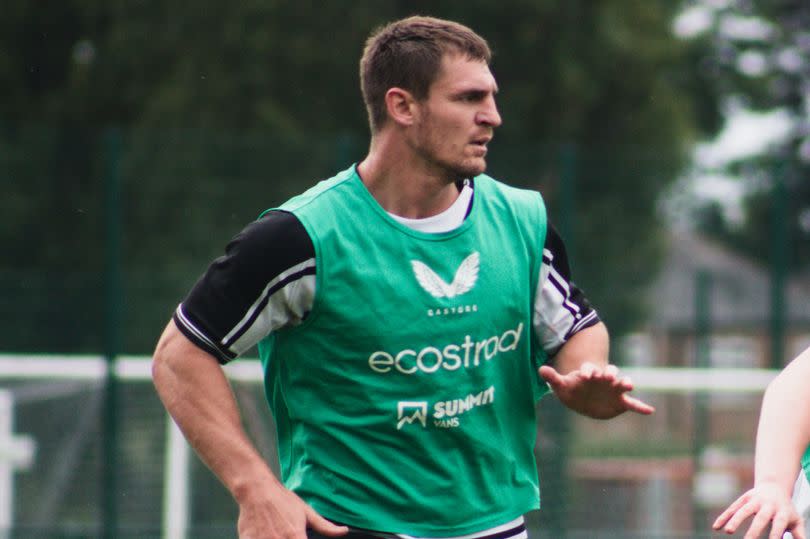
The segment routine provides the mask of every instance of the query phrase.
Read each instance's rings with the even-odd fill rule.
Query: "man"
[[[490,51],[486,41],[465,26],[433,18],[412,17],[387,25],[369,37],[360,65],[361,84],[373,134],[368,155],[359,163],[260,217],[229,244],[225,256],[215,261],[179,307],[158,343],[153,366],[154,382],[165,405],[198,453],[234,496],[239,508],[239,539],[266,539],[350,535],[433,537],[526,537],[523,514],[540,506],[534,453],[536,402],[550,387],[565,405],[590,417],[609,418],[625,412],[653,413],[650,406],[628,395],[633,385],[608,363],[608,333],[583,295],[571,282],[563,244],[547,223],[541,195],[508,187],[484,175],[487,146],[501,120],[494,100],[498,87],[489,69]],[[275,477],[245,436],[230,388],[217,361],[227,362],[256,344],[265,369],[267,396],[277,424],[282,481]]]
[[[806,520],[810,514],[810,484],[807,479],[810,471],[810,394],[807,390],[807,382],[810,378],[810,347],[787,365],[768,385],[762,403],[755,447],[755,485],[736,500],[715,520],[713,528],[732,534],[749,518],[753,518],[744,539],[756,539],[770,526],[769,539],[791,538],[796,539],[807,539],[810,535]]]

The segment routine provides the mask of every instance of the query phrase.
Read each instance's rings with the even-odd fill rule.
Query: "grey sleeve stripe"
[[[230,361],[233,357],[226,351],[217,346],[212,340],[207,337],[205,333],[196,326],[186,315],[182,303],[175,309],[174,319],[180,330],[189,338],[203,348],[217,357],[222,362]]]
[[[562,346],[570,336],[596,318],[595,310],[583,315],[581,307],[571,300],[571,290],[570,283],[553,267],[553,255],[547,248],[543,254],[544,261],[541,267],[534,305],[533,324],[535,332],[545,350],[549,352],[554,352]]]
[[[252,322],[241,335],[230,344],[229,348],[237,355],[241,355],[267,335],[282,328],[295,326],[300,324],[311,310],[314,299],[316,284],[316,277],[312,274],[307,274],[287,283],[273,291],[262,304],[261,309],[251,318]]]
[[[258,314],[268,302],[270,296],[273,296],[280,284],[282,290],[291,284],[283,282],[298,273],[315,268],[315,259],[314,257],[293,266],[279,274],[266,285],[259,296],[249,308],[243,317],[237,324],[221,341],[222,345],[229,346],[229,342],[234,338],[239,339],[238,335],[245,332],[247,328],[255,323],[255,319]]]
[[[188,319],[183,310],[183,305],[179,304],[176,310],[177,317],[182,324],[187,329],[198,339],[207,345],[213,348],[217,347],[213,342]]]
[[[592,311],[586,315],[579,320],[571,329],[567,338],[581,330],[590,325],[593,321],[598,320],[598,314],[594,311]]]

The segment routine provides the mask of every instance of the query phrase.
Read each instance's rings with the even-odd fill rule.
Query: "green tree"
[[[788,264],[791,271],[807,271],[810,267],[810,173],[810,129],[808,123],[810,72],[810,5],[802,1],[781,0],[779,1],[736,1],[716,10],[709,10],[714,23],[701,38],[711,45],[703,51],[702,63],[710,67],[711,77],[721,101],[730,101],[754,111],[784,111],[790,116],[792,125],[787,136],[760,155],[742,157],[727,164],[726,172],[750,184],[742,202],[743,218],[741,222],[731,221],[711,206],[697,208],[696,219],[702,231],[719,238],[750,257],[768,264],[774,242],[787,242],[790,246]],[[786,191],[786,215],[776,215],[778,203],[775,197],[782,182]],[[777,236],[772,223],[778,219],[785,219],[787,237]]]
[[[714,128],[703,113],[713,107],[705,83],[691,64],[700,45],[676,39],[669,30],[678,5],[666,1],[624,0],[609,3],[512,0],[505,3],[436,1],[284,2],[198,3],[192,11],[184,4],[154,0],[107,2],[72,0],[51,16],[68,13],[71,23],[47,33],[38,8],[18,1],[4,23],[28,40],[14,45],[6,74],[19,69],[36,50],[47,51],[38,67],[43,88],[8,77],[18,104],[6,103],[8,125],[47,124],[58,140],[51,151],[64,156],[60,170],[74,170],[74,180],[61,190],[59,205],[71,211],[89,207],[78,221],[97,227],[101,208],[82,200],[88,191],[69,188],[83,183],[97,192],[101,179],[99,130],[108,126],[126,127],[122,168],[124,183],[125,254],[127,271],[154,283],[154,275],[175,274],[165,286],[177,293],[251,214],[362,156],[369,136],[357,81],[357,65],[368,30],[395,17],[419,13],[458,19],[488,38],[495,52],[493,68],[502,89],[499,99],[505,122],[493,143],[491,172],[509,182],[543,190],[554,218],[572,246],[576,278],[617,333],[635,324],[643,313],[637,297],[656,272],[661,224],[656,216],[656,199],[683,167],[693,138]],[[81,222],[64,227],[65,244],[74,244],[73,268],[99,257],[81,257]],[[568,177],[577,178],[573,197],[564,198]],[[32,205],[48,207],[44,198]],[[160,317],[150,310],[143,317]]]

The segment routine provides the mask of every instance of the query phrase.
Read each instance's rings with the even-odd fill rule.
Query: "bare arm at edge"
[[[608,419],[629,411],[647,415],[654,412],[654,408],[629,394],[634,385],[628,377],[620,377],[617,367],[609,363],[609,335],[605,325],[600,322],[576,333],[563,345],[554,358],[554,367],[546,365],[540,368],[539,374],[546,381],[563,404],[582,415],[598,419]]]
[[[810,443],[810,392],[807,387],[810,380],[810,349],[807,349],[790,362],[768,385],[763,397],[756,437],[754,486],[738,498],[718,516],[713,525],[714,529],[732,534],[751,517],[751,523],[744,538],[759,537],[771,525],[769,538],[781,538],[785,531],[791,531],[795,539],[806,539],[804,525],[792,502],[793,487],[800,470],[801,457]]]
[[[159,340],[152,363],[152,374],[154,385],[165,407],[198,455],[227,488],[239,506],[238,530],[240,539],[306,539],[306,528],[310,527],[326,535],[335,536],[346,533],[347,528],[328,522],[296,495],[281,484],[249,439],[243,428],[236,400],[223,370],[215,358],[195,345],[170,321]]]

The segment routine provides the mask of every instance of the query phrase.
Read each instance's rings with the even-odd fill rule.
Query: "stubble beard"
[[[441,142],[429,138],[429,144],[420,152],[425,160],[430,163],[431,167],[437,170],[439,176],[445,179],[448,184],[471,178],[483,173],[486,169],[486,161],[484,157],[477,157],[465,156],[453,161],[441,158],[435,150],[441,147]]]
[[[486,171],[486,162],[484,157],[476,157],[474,158],[465,158],[462,162],[453,164],[447,164],[446,169],[448,174],[448,178],[451,182],[455,182],[474,177]]]

